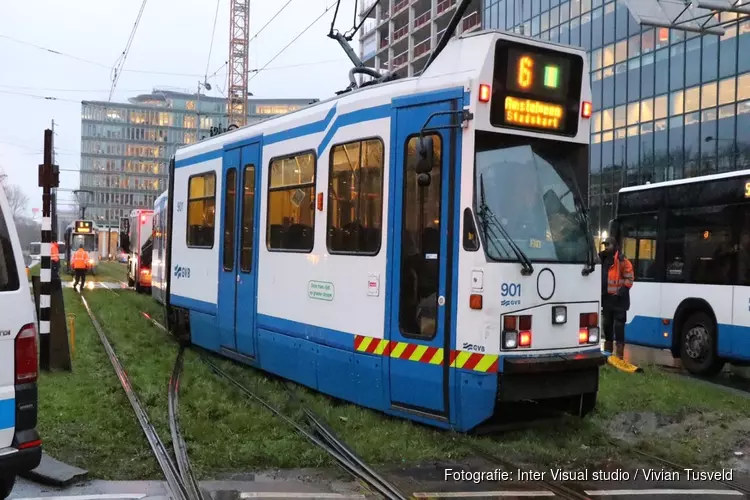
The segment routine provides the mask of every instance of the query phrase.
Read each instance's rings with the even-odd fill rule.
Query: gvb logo
[[[521,285],[514,283],[501,283],[501,297],[519,297],[519,299],[503,299],[501,302],[501,306],[516,306],[521,304]]]
[[[179,265],[175,265],[173,274],[176,279],[184,278],[189,279],[190,277],[190,268],[183,267]]]

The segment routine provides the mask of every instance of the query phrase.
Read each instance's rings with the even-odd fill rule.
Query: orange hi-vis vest
[[[71,264],[72,268],[76,270],[81,269],[87,269],[88,265],[89,258],[89,254],[83,249],[79,249],[73,254]]]
[[[51,260],[54,262],[59,262],[59,251],[58,244],[53,242],[51,245]]]
[[[621,287],[631,288],[633,286],[634,276],[633,268],[631,263],[627,258],[623,257],[621,259],[619,251],[615,253],[614,260],[608,271],[608,281],[607,292],[611,295],[616,295]]]

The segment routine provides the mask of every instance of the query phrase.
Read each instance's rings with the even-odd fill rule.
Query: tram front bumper
[[[606,355],[598,351],[565,354],[545,355],[534,357],[505,357],[503,364],[503,371],[498,374],[498,400],[505,401],[538,400],[594,392],[598,391],[599,367],[606,363]]]

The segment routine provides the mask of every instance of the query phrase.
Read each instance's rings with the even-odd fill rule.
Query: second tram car
[[[152,291],[152,295],[159,303],[164,304],[165,298],[167,276],[168,270],[165,265],[167,229],[167,198],[168,192],[166,191],[155,200],[153,220],[153,245],[151,267]]]
[[[154,210],[136,209],[131,211],[129,218],[129,232],[128,237],[129,247],[127,281],[129,287],[134,287],[137,292],[151,289],[151,243]]]
[[[66,228],[65,235],[65,246],[64,250],[66,271],[72,273],[70,265],[71,261],[71,254],[75,252],[82,245],[89,255],[89,273],[96,274],[100,258],[99,253],[99,245],[98,238],[99,230],[93,220],[76,220]]]
[[[583,194],[587,192],[591,102],[586,53],[582,50],[500,32],[478,32],[452,39],[420,77],[366,86],[290,114],[277,117],[179,149],[171,163],[167,212],[166,293],[169,326],[177,337],[344,400],[431,425],[467,431],[492,417],[503,401],[544,400],[582,416],[595,408],[600,367],[606,360],[599,347],[600,282]]]

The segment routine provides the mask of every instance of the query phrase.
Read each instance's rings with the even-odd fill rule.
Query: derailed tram
[[[504,401],[546,400],[583,417],[595,407],[600,367],[606,360],[599,348],[600,274],[595,271],[594,248],[586,214],[591,103],[586,53],[582,50],[500,32],[484,31],[452,39],[419,77],[389,81],[378,79],[335,98],[179,149],[171,162],[169,191],[154,212],[164,211],[163,296],[170,329],[178,338],[330,395],[392,415],[466,432],[492,417]]]

